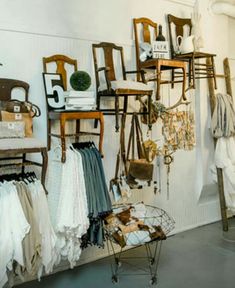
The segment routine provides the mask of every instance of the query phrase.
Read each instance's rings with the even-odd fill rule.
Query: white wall
[[[0,5],[1,16],[0,23],[0,61],[3,65],[0,69],[1,77],[15,78],[27,81],[30,85],[30,100],[41,106],[42,114],[41,118],[35,121],[35,135],[46,141],[46,125],[45,102],[42,78],[42,57],[58,53],[67,55],[78,60],[80,70],[84,69],[92,74],[94,88],[94,81],[93,64],[91,52],[91,43],[99,41],[109,41],[124,46],[126,60],[128,68],[135,68],[135,61],[133,35],[132,18],[145,16],[163,25],[163,33],[167,36],[166,14],[170,13],[182,17],[190,17],[193,8],[189,5],[194,1],[148,0],[144,2],[140,0],[54,0],[1,0]],[[146,202],[152,203],[168,211],[174,218],[176,222],[176,232],[188,229],[220,219],[218,198],[199,204],[198,200],[204,184],[212,183],[209,174],[209,165],[212,161],[213,153],[213,147],[208,128],[208,94],[206,81],[201,81],[199,90],[191,94],[195,97],[197,122],[197,147],[191,152],[180,151],[175,153],[174,162],[171,167],[170,182],[170,197],[167,201],[166,190],[166,168],[161,164],[162,190],[161,195],[154,195],[152,190],[148,191],[141,191],[133,198],[138,199],[144,198]],[[205,42],[205,51],[217,53],[216,65],[220,72],[223,58],[228,55],[228,22],[227,17],[215,16],[210,15],[207,9],[209,0],[200,1],[200,11],[202,15],[203,31]],[[107,179],[109,180],[114,174],[115,157],[118,147],[118,134],[114,132],[114,122],[105,117],[105,136],[104,151],[105,155],[104,162]],[[105,251],[91,248],[83,253],[82,261],[88,261],[104,255]],[[174,92],[167,88],[162,88],[169,95]]]

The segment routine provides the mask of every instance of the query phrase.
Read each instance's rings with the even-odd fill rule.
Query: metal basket
[[[105,229],[106,235],[110,240],[118,244],[122,247],[129,246],[134,246],[141,245],[145,243],[150,242],[154,240],[162,240],[166,239],[166,235],[170,233],[174,229],[175,221],[169,216],[167,212],[160,208],[154,206],[148,205],[141,203],[133,204],[118,205],[113,207],[113,213],[106,221]],[[128,220],[130,214],[130,218],[128,222]]]

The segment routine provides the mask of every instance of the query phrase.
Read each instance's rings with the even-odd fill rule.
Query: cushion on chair
[[[4,150],[8,150],[23,149],[42,148],[46,148],[46,145],[38,139],[34,138],[13,138],[15,139],[10,138],[0,139],[0,152]]]
[[[143,91],[149,91],[153,90],[151,86],[147,84],[140,82],[128,80],[114,80],[116,81],[111,81],[111,87],[113,90],[120,89],[140,90]],[[101,91],[106,90],[107,88],[107,86],[105,85],[101,85],[99,89]]]
[[[117,80],[115,81],[111,81],[111,85],[112,89],[116,90],[117,89],[129,89],[136,90],[151,91],[152,89],[147,84],[140,82],[128,80]]]

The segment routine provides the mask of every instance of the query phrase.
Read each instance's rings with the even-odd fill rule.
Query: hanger
[[[79,142],[73,143],[71,144],[74,149],[80,149],[96,147],[94,142],[92,141],[87,141],[85,142]]]
[[[35,172],[28,172],[24,173],[18,173],[20,174],[14,173],[2,175],[0,175],[0,182],[7,181],[14,181],[12,180],[18,181],[22,181],[26,183],[26,185],[28,180],[29,183],[30,183],[34,182],[37,178]],[[27,180],[26,182],[25,180]]]

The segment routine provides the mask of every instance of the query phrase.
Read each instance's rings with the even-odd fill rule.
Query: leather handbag
[[[152,180],[153,172],[153,164],[149,162],[143,142],[142,130],[141,130],[139,121],[138,117],[135,113],[132,117],[131,126],[128,144],[127,151],[126,159],[125,160],[127,180],[128,183],[131,188],[137,188],[138,182],[137,180],[150,182]],[[135,141],[137,148],[137,155],[135,155]],[[132,154],[130,159],[130,150]]]
[[[31,118],[38,117],[42,114],[41,113],[40,108],[36,105],[28,101],[20,101],[16,99],[10,99],[12,100],[5,101],[1,101],[1,111],[5,111],[13,113],[30,113]]]
[[[138,179],[144,181],[150,181],[152,180],[153,170],[153,164],[150,163],[145,160],[147,159],[136,159],[130,161],[129,172],[129,177],[136,179]]]

